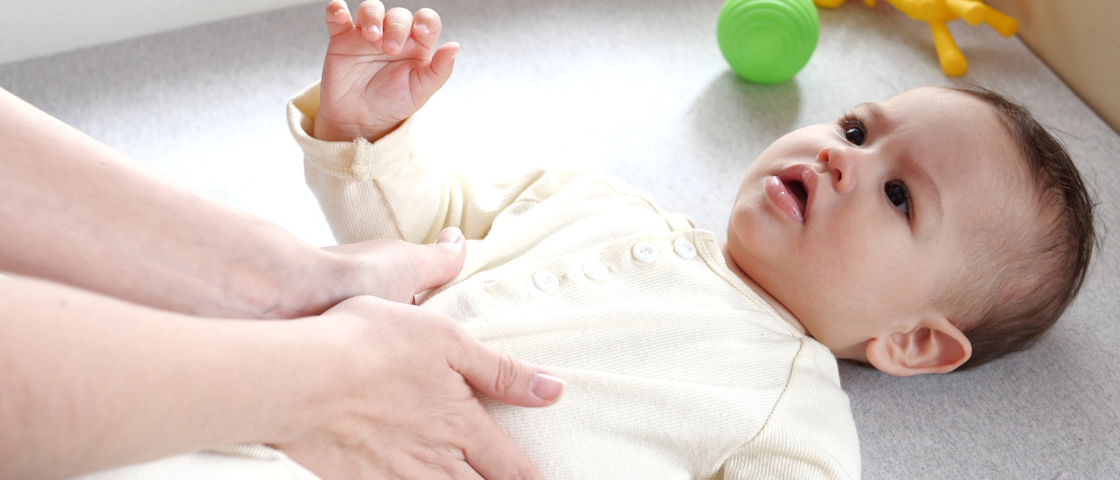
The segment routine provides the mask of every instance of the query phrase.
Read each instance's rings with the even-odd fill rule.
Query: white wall
[[[317,3],[317,0],[56,0],[48,2],[35,0],[0,0],[0,64],[17,61],[204,23],[302,4]]]

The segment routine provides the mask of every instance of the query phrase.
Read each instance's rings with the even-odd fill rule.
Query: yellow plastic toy
[[[1013,18],[977,0],[885,0],[913,19],[929,23],[942,70],[945,75],[952,77],[963,75],[967,70],[967,61],[959,49],[945,23],[959,18],[974,26],[984,22],[1006,38],[1017,33],[1018,22]],[[816,5],[823,8],[837,8],[849,0],[813,0]],[[869,7],[875,6],[875,0],[862,0]]]

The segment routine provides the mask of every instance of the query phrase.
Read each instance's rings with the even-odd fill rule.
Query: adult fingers
[[[418,44],[430,50],[435,48],[442,29],[441,19],[435,11],[429,8],[422,8],[416,12],[413,21],[411,34]]]
[[[335,281],[340,282],[343,299],[356,295],[371,295],[401,303],[412,303],[415,294],[443,285],[454,278],[461,271],[466,255],[465,240],[458,228],[449,228],[440,233],[437,243],[426,245],[414,244],[399,240],[378,239],[355,243],[332,246],[323,249],[336,255],[346,267],[342,273],[333,277]]]
[[[525,407],[541,407],[550,405],[556,402],[562,394],[565,386],[563,380],[551,375],[546,371],[502,353],[494,351],[463,331],[459,328],[457,342],[459,348],[448,354],[451,367],[457,371],[473,386],[484,393],[502,402]]]
[[[371,42],[375,42],[381,39],[383,34],[383,25],[385,14],[384,5],[378,0],[366,0],[359,6],[357,18],[357,25],[361,30],[362,37]]]
[[[457,461],[453,466],[449,467],[449,472],[454,480],[486,480],[473,468],[469,464]]]
[[[388,55],[396,55],[402,52],[406,41],[412,32],[413,16],[409,10],[398,7],[390,9],[385,15],[384,26],[384,39],[382,45],[382,51]]]
[[[464,451],[467,463],[486,480],[544,480],[543,476],[534,466],[530,460],[514,442],[484,412],[485,420],[475,427],[476,434],[471,438],[472,443],[465,446]]]
[[[459,228],[452,227],[443,230],[434,244],[420,246],[416,245],[408,245],[416,249],[415,253],[410,256],[414,266],[415,276],[407,280],[412,282],[410,291],[417,293],[443,285],[454,278],[462,269],[466,254],[465,239]],[[393,258],[404,260],[400,256]]]
[[[349,30],[352,26],[352,20],[345,1],[341,0],[332,0],[328,5],[326,9],[326,20],[329,37],[333,37]]]

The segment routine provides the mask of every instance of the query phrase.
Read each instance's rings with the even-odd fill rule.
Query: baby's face
[[[990,106],[963,93],[937,88],[923,88],[909,91],[881,103],[861,105],[837,122],[812,126],[787,134],[769,146],[749,168],[739,191],[729,223],[728,244],[732,258],[743,271],[799,319],[810,335],[830,348],[838,357],[865,360],[864,351],[869,340],[908,331],[928,318],[951,315],[933,308],[933,297],[962,269],[969,250],[992,244],[990,237],[1010,234],[1009,226],[1037,224],[1026,169],[1015,145]]]

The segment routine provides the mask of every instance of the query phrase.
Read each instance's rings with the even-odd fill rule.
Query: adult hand
[[[0,372],[0,395],[6,402],[0,417],[0,478],[59,478],[221,445],[261,442],[277,445],[325,479],[396,478],[540,478],[527,459],[491,420],[470,385],[500,400],[523,406],[546,406],[558,400],[564,384],[536,368],[487,349],[446,316],[410,305],[368,296],[355,297],[318,316],[289,321],[212,321],[141,306],[46,281],[19,277],[0,280]],[[430,246],[393,244],[407,254],[438,259],[396,278],[412,293],[459,271],[465,241]],[[107,388],[91,388],[89,378]]]
[[[345,266],[342,271],[330,278],[314,280],[336,285],[334,298],[347,298],[360,295],[371,295],[401,303],[413,303],[415,294],[440,286],[451,280],[461,271],[465,257],[464,238],[459,228],[447,228],[442,231],[435,244],[419,245],[397,240],[380,239],[328,247],[323,249],[340,259],[334,263]]]
[[[554,404],[563,391],[563,382],[530,365],[489,349],[471,336],[456,322],[438,313],[369,296],[350,298],[318,317],[304,321],[315,333],[331,332],[345,354],[341,362],[343,379],[320,411],[309,412],[307,417],[317,422],[305,435],[275,445],[296,461],[326,480],[379,478],[422,479],[539,479],[543,478],[512,440],[496,425],[473,392],[471,386],[496,399],[519,406],[538,407]]]

